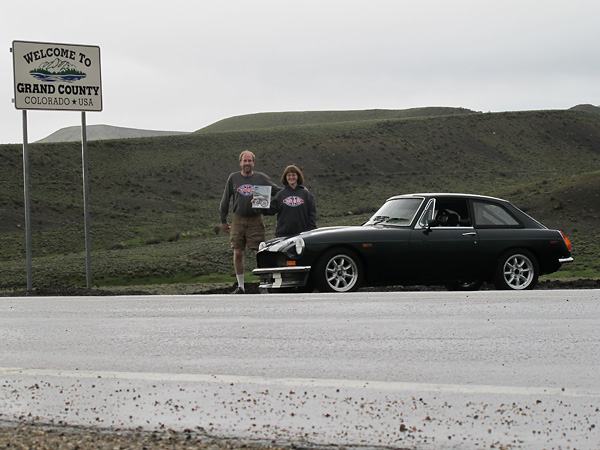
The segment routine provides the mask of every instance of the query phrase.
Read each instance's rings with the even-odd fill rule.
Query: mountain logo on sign
[[[79,80],[85,78],[87,74],[78,70],[76,66],[66,61],[57,58],[52,61],[42,63],[38,68],[30,70],[30,75],[40,81],[47,82],[54,82],[58,81],[71,83]]]

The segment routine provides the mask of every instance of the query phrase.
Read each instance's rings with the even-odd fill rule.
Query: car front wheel
[[[342,249],[334,249],[325,253],[316,265],[314,276],[315,284],[320,291],[327,292],[347,292],[356,291],[359,287],[362,275],[362,267],[358,258],[355,254],[348,250]]]
[[[500,259],[494,279],[494,285],[496,289],[509,290],[521,290],[532,289],[537,283],[539,274],[539,270],[537,262],[534,256],[528,251],[523,249],[521,250],[517,249],[504,253]]]

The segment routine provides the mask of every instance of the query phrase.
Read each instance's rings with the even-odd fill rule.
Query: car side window
[[[425,227],[429,226],[438,227],[472,227],[472,221],[469,212],[468,204],[466,200],[452,197],[440,197],[435,199],[430,200],[419,222],[419,227]]]
[[[475,219],[475,224],[479,226],[519,226],[520,224],[511,214],[500,205],[486,202],[474,201],[473,204]]]

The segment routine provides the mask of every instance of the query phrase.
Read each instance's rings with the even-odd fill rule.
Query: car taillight
[[[565,234],[561,231],[560,232],[565,243],[569,251],[571,251],[572,247],[572,245],[570,241]]]

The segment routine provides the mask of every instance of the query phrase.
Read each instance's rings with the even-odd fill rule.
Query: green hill
[[[197,133],[232,131],[243,131],[270,128],[291,127],[352,122],[357,122],[377,120],[425,117],[446,115],[469,114],[474,112],[463,108],[439,107],[427,107],[402,110],[385,110],[381,109],[344,111],[314,111],[292,112],[260,113],[232,117],[217,122],[197,131]]]
[[[571,108],[571,110],[582,111],[591,113],[600,114],[600,107],[588,104],[581,104],[583,105],[578,105]]]
[[[288,113],[252,124],[251,116],[245,123],[254,129],[210,132],[205,129],[186,135],[88,142],[93,283],[97,285],[165,283],[206,281],[211,274],[229,275],[233,272],[228,237],[214,231],[219,224],[218,207],[227,174],[240,169],[236,157],[246,148],[257,154],[256,169],[278,180],[285,165],[295,163],[304,171],[307,185],[316,197],[320,226],[336,224],[361,224],[387,197],[399,193],[437,191],[478,193],[506,198],[548,226],[564,230],[573,242],[576,261],[559,272],[562,276],[599,277],[600,259],[596,251],[600,242],[598,200],[600,193],[600,115],[578,110],[493,113],[461,113],[373,119],[370,111],[347,122],[332,114],[330,123],[321,114],[320,124],[274,125],[289,122]],[[34,286],[85,285],[85,269],[81,157],[81,144],[68,142],[30,145],[30,185]],[[0,155],[0,290],[26,286],[23,193],[22,146],[2,145]],[[268,230],[273,235],[273,219],[269,217]],[[254,263],[247,257],[248,271]]]

